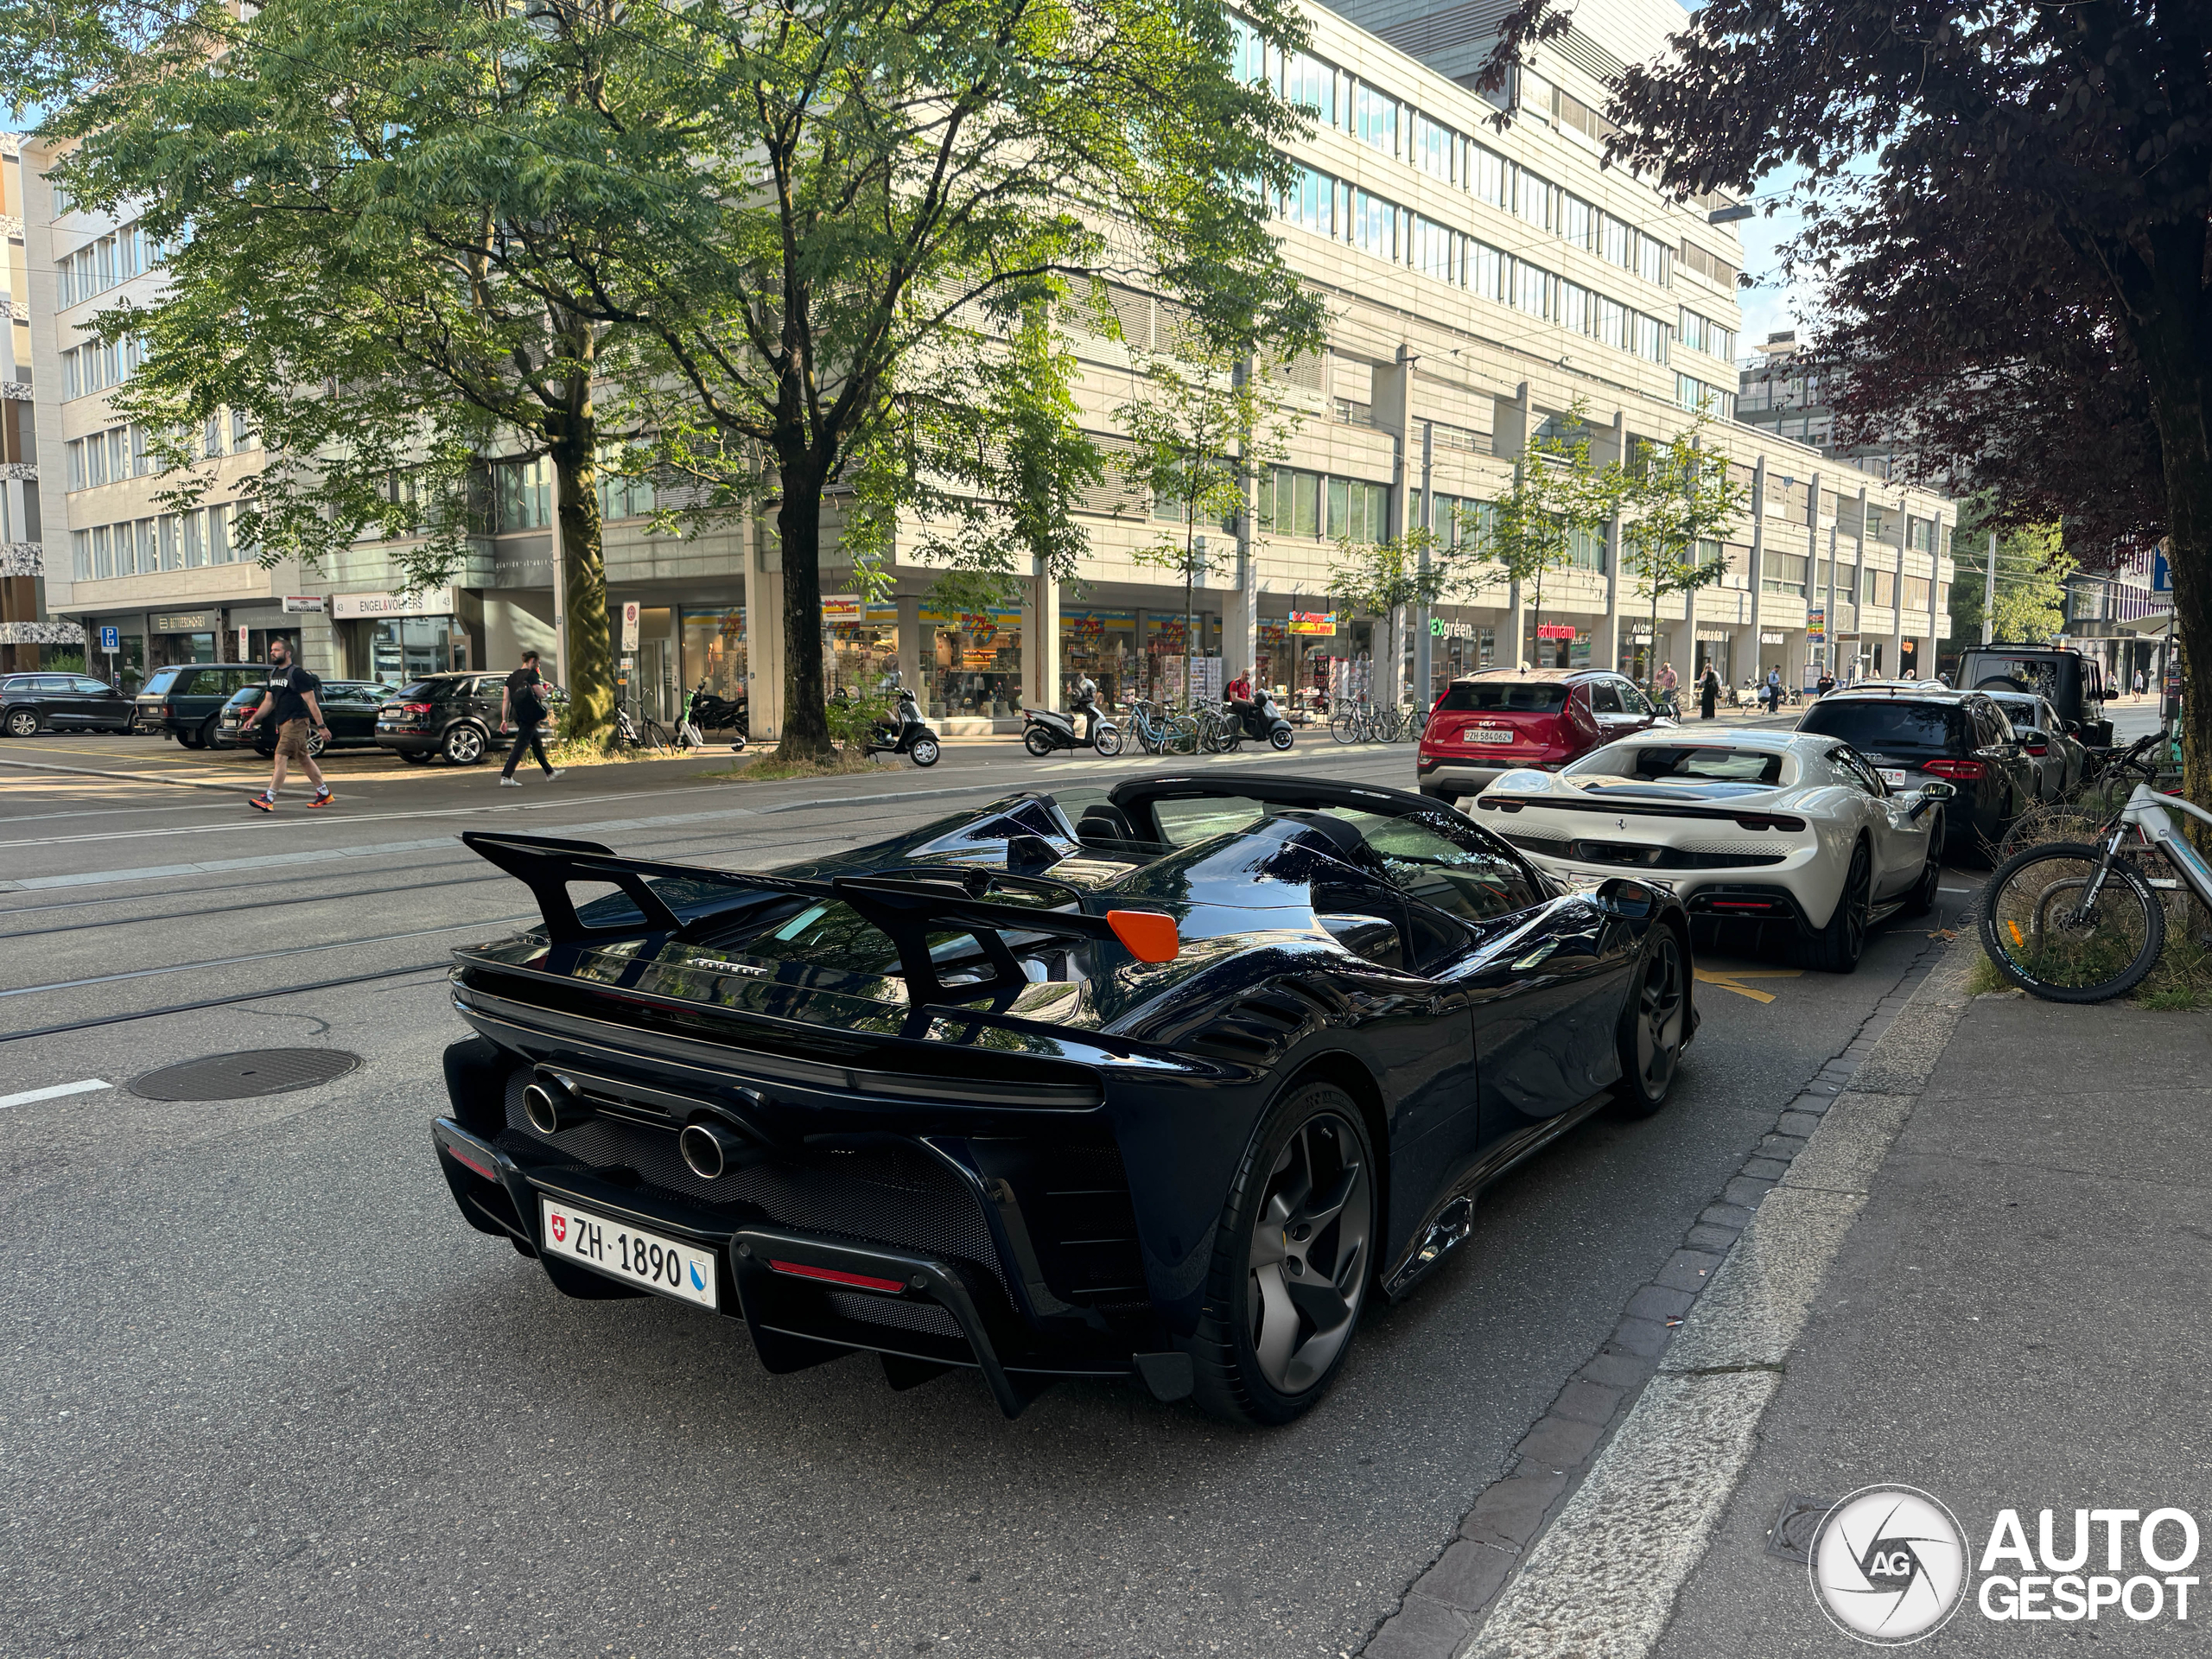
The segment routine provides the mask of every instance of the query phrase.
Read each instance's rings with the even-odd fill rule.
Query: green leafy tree
[[[1624,499],[1626,480],[1618,464],[1594,462],[1585,404],[1578,398],[1560,423],[1560,432],[1534,435],[1516,466],[1512,489],[1494,504],[1483,525],[1479,543],[1488,561],[1512,582],[1532,592],[1531,630],[1541,626],[1544,575],[1572,563],[1577,546],[1585,537],[1602,537]]]
[[[1622,479],[1620,500],[1623,512],[1621,565],[1648,603],[1655,648],[1647,668],[1647,688],[1656,692],[1657,623],[1662,600],[1677,594],[1688,597],[1722,580],[1727,566],[1717,546],[1709,558],[1703,552],[1738,519],[1749,499],[1749,490],[1732,478],[1725,458],[1703,448],[1703,419],[1661,445],[1642,444],[1635,462]]]
[[[649,41],[587,6],[528,14],[495,1],[386,0],[356,7],[274,0],[245,22],[210,4],[147,36],[142,7],[60,6],[72,31],[46,71],[66,97],[45,132],[79,142],[60,170],[73,197],[100,208],[137,203],[141,226],[169,248],[166,287],[154,304],[102,313],[100,333],[137,340],[143,359],[115,404],[154,435],[178,505],[197,502],[211,481],[194,442],[205,423],[232,410],[248,419],[268,453],[236,512],[236,539],[263,562],[325,564],[365,539],[386,542],[410,588],[449,580],[491,507],[480,480],[488,454],[546,461],[563,553],[570,734],[602,735],[612,721],[613,677],[596,482],[607,431],[600,400],[639,371],[626,324],[603,320],[626,257],[686,214],[678,134],[663,122]]]
[[[1433,604],[1451,588],[1452,573],[1446,562],[1436,556],[1439,543],[1433,531],[1420,527],[1375,543],[1338,538],[1327,593],[1350,613],[1387,621],[1390,633],[1387,650],[1389,699],[1395,703],[1399,668],[1402,663],[1408,608]],[[1383,667],[1383,653],[1377,653],[1377,668]],[[1379,702],[1385,688],[1376,687]]]
[[[1135,562],[1176,575],[1185,589],[1184,703],[1189,709],[1194,674],[1189,665],[1200,653],[1194,597],[1198,583],[1228,569],[1249,484],[1284,454],[1298,420],[1295,412],[1268,401],[1263,384],[1235,355],[1193,339],[1176,354],[1154,353],[1142,359],[1142,392],[1113,411],[1130,443],[1116,459],[1122,475],[1145,495],[1154,519],[1166,521],[1154,540],[1132,550]]]
[[[2064,631],[2067,579],[2080,568],[2080,562],[2066,547],[2060,525],[2045,524],[2017,524],[2014,515],[2001,510],[1989,495],[1972,497],[1963,505],[1953,543],[1959,560],[1950,599],[1954,646],[1961,649],[1981,640],[1986,605],[1987,536],[1993,526],[1999,531],[1992,638],[1999,641],[2051,643]]]
[[[1206,0],[1089,0],[1040,10],[1026,0],[899,0],[861,12],[831,0],[772,0],[764,7],[704,0],[682,14],[721,73],[713,94],[687,81],[671,105],[696,126],[691,162],[718,219],[709,235],[671,239],[638,315],[664,378],[636,412],[667,464],[701,480],[705,505],[772,504],[784,588],[786,759],[810,759],[826,749],[819,616],[826,498],[835,494],[849,546],[864,556],[919,526],[901,553],[972,584],[1072,575],[1088,543],[1071,511],[1097,456],[1077,423],[1067,329],[1107,330],[1109,280],[1150,288],[1181,308],[1194,341],[1221,355],[1311,344],[1322,313],[1282,264],[1267,202],[1291,175],[1284,149],[1307,118],[1236,68],[1261,38],[1294,48],[1305,24],[1286,0],[1258,0],[1240,21]]]

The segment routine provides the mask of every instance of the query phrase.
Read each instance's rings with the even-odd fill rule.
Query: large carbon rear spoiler
[[[963,1001],[1027,984],[1007,936],[1040,934],[1119,944],[1141,962],[1173,961],[1180,947],[1174,918],[1157,911],[1111,910],[1102,915],[1088,911],[1083,892],[1067,882],[995,871],[925,869],[892,875],[838,876],[824,880],[728,871],[623,856],[598,843],[515,833],[466,831],[463,844],[531,888],[550,938],[556,944],[588,944],[662,934],[681,941],[721,917],[719,909],[683,920],[650,883],[654,878],[843,902],[892,940],[911,999],[916,1002],[941,1001],[949,995],[930,951],[930,934],[962,931],[973,936],[993,971],[988,981],[971,980],[963,963]],[[569,887],[576,882],[613,887],[636,908],[640,919],[587,924],[579,914]],[[980,896],[994,885],[1040,892],[1073,902],[1073,909],[997,902]]]

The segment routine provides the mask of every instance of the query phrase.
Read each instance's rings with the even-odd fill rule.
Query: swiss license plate
[[[1500,728],[1483,727],[1471,727],[1462,729],[1461,741],[1465,743],[1487,746],[1510,746],[1515,741],[1515,734],[1511,728]]]
[[[1885,783],[1894,786],[1906,785],[1910,775],[1907,770],[1899,768],[1880,768],[1879,774]]]
[[[714,1310],[718,1306],[716,1262],[712,1252],[644,1231],[541,1197],[542,1247],[555,1255],[581,1262],[611,1277]]]

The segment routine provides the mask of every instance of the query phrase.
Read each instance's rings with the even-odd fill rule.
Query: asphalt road
[[[591,836],[658,856],[742,867],[868,839],[1018,785],[1081,784],[1143,762],[1032,761],[995,747],[865,778],[751,785],[625,766],[499,792],[489,771],[343,773],[338,809],[251,817],[237,797],[164,783],[25,770],[24,762],[189,773],[180,757],[87,738],[8,746],[0,771],[0,1096],[79,1081],[118,1085],[0,1109],[7,1255],[0,1374],[1,1648],[24,1655],[305,1653],[1330,1655],[1354,1652],[1449,1537],[1466,1507],[1802,1083],[1840,1050],[1927,944],[1928,922],[1885,928],[1853,977],[1797,974],[1778,961],[1702,958],[1704,1023],[1669,1110],[1639,1124],[1598,1119],[1491,1192],[1470,1243],[1407,1306],[1374,1310],[1332,1399],[1287,1430],[1243,1433],[1121,1387],[1061,1386],[1009,1424],[971,1376],[895,1395],[863,1357],[775,1379],[755,1366],[742,1326],[664,1301],[569,1302],[528,1262],[463,1224],[431,1162],[426,1126],[442,1104],[439,1052],[464,1029],[444,1002],[440,963],[450,946],[505,931],[531,906],[451,838],[473,822]],[[121,1086],[159,1065],[231,1050],[331,1046],[361,1057],[335,1084],[255,1101],[165,1105]],[[1408,784],[1411,749],[1341,750],[1311,743],[1249,764]],[[1942,902],[1953,919],[1972,878],[1954,876]]]

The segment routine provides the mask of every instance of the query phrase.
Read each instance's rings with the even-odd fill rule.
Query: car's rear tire
[[[404,763],[414,766],[428,765],[435,757],[430,752],[402,750],[397,752]]]
[[[1670,927],[1654,925],[1624,1007],[1618,1038],[1623,1079],[1615,1102],[1624,1115],[1640,1118],[1657,1112],[1668,1099],[1688,1037],[1689,975],[1687,955]]]
[[[1929,852],[1923,874],[1904,901],[1901,912],[1909,918],[1928,915],[1936,907],[1943,864],[1944,823],[1940,810],[1929,832]]]
[[[484,734],[474,726],[464,723],[455,725],[448,730],[441,741],[440,751],[449,764],[459,766],[479,765],[486,757],[487,747]]]
[[[8,712],[3,726],[10,737],[26,738],[36,735],[41,728],[41,717],[37,710],[32,708],[19,708]]]
[[[175,734],[181,746],[188,749],[204,749],[207,745],[207,737],[205,729],[198,725],[175,728]]]
[[[1871,858],[1865,841],[1855,845],[1841,893],[1827,924],[1808,943],[1805,953],[1808,964],[1820,971],[1845,974],[1854,971],[1862,955],[1871,913]]]
[[[1264,1116],[1228,1192],[1208,1274],[1204,1309],[1192,1344],[1196,1403],[1216,1417],[1249,1426],[1278,1426],[1300,1416],[1326,1393],[1349,1354],[1375,1268],[1374,1255],[1380,1222],[1375,1158],[1360,1109],[1343,1090],[1317,1082],[1286,1094]]]

